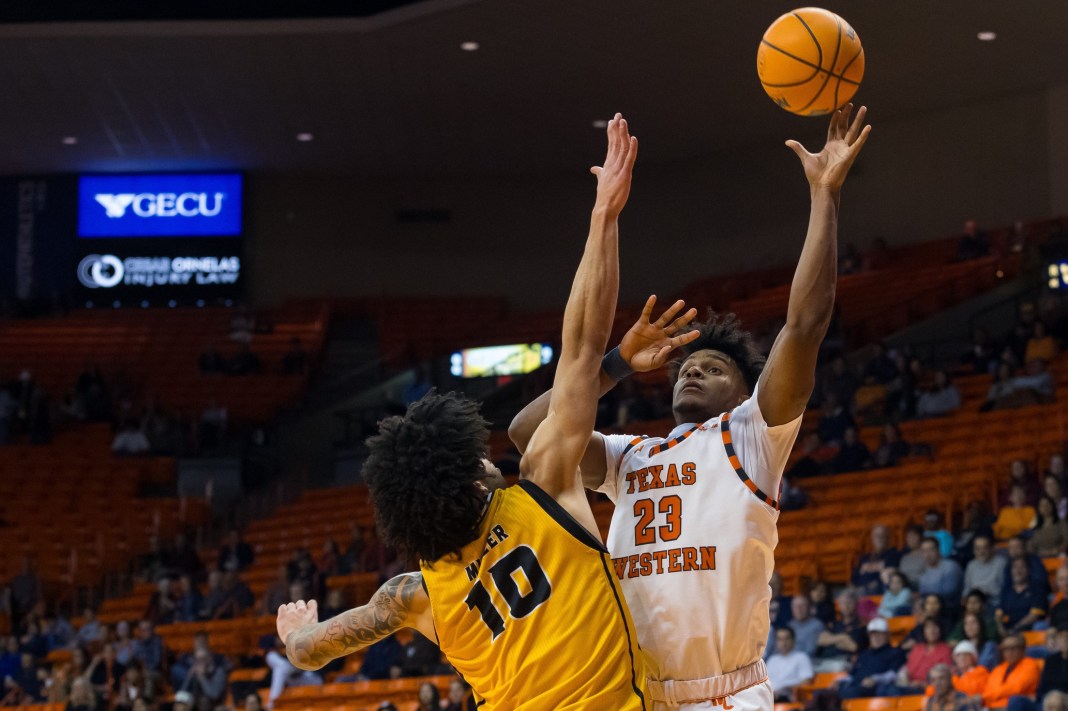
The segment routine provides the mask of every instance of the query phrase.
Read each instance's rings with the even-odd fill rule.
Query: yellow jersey
[[[458,560],[450,556],[421,567],[440,647],[452,665],[471,686],[487,711],[645,711],[651,708],[646,685],[647,671],[631,617],[605,546],[532,481],[523,480],[516,486],[493,492],[477,538],[463,549]]]

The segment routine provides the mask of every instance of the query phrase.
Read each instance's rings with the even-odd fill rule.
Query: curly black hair
[[[746,383],[749,393],[753,392],[767,359],[759,350],[750,333],[742,329],[740,322],[735,314],[731,313],[720,315],[709,309],[705,321],[691,323],[688,330],[698,330],[701,334],[696,340],[680,348],[678,358],[671,363],[671,381],[677,380],[681,366],[686,359],[695,352],[703,350],[714,350],[725,354],[736,364]]]
[[[380,424],[378,433],[366,439],[370,453],[362,469],[364,480],[369,488],[380,534],[384,542],[409,558],[432,562],[451,554],[458,556],[462,548],[477,537],[486,499],[486,493],[474,484],[486,475],[482,460],[486,450],[489,433],[487,421],[480,416],[478,404],[454,393],[439,394],[433,391],[409,406],[405,415],[386,418]]]

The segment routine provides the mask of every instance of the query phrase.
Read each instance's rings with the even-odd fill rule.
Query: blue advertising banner
[[[210,237],[239,236],[242,231],[242,176],[238,174],[133,174],[83,176],[78,179],[78,238],[167,237]]]

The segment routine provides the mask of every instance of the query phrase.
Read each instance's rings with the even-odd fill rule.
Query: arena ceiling
[[[752,144],[820,133],[815,123],[783,113],[766,98],[755,77],[756,43],[770,21],[796,4],[779,0],[437,0],[423,2],[257,3],[263,12],[238,12],[246,3],[51,3],[36,1],[0,10],[0,173],[237,168],[273,172],[332,172],[373,175],[504,175],[578,170],[603,149],[591,122],[623,110],[641,138],[644,163],[685,164],[740,152]],[[826,5],[851,21],[866,47],[867,74],[858,99],[871,105],[873,119],[893,119],[1068,82],[1064,30],[1068,25],[1068,2],[981,0],[837,0]],[[143,12],[71,15],[73,6],[143,7],[186,7],[178,19],[158,21]],[[977,41],[980,31],[996,31],[996,42]],[[461,51],[463,42],[478,42],[478,51]],[[300,143],[295,135],[307,132],[315,139]],[[1007,124],[1003,140],[1012,141],[1013,126]],[[199,9],[226,6],[227,13]]]

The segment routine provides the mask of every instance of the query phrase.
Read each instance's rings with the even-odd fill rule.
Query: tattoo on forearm
[[[349,611],[329,620],[301,628],[291,633],[285,642],[287,657],[298,668],[308,670],[318,670],[333,660],[369,645],[391,634],[403,626],[410,610],[412,601],[421,585],[421,573],[411,573],[395,577],[383,585],[366,605]]]

